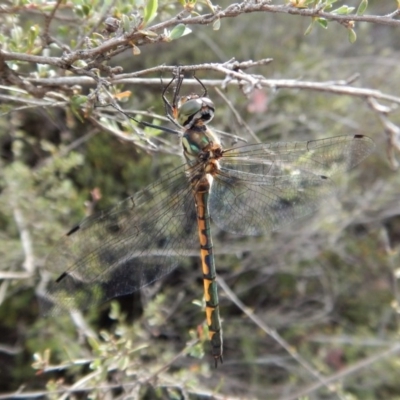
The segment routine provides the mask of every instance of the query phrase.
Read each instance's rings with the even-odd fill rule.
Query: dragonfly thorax
[[[202,163],[209,161],[211,159],[218,159],[222,157],[222,148],[218,137],[205,125],[196,125],[191,128],[186,130],[182,138],[182,144],[184,151],[184,156],[189,164]]]
[[[185,128],[190,129],[194,126],[204,125],[211,121],[214,116],[215,108],[213,102],[209,98],[205,97],[200,97],[196,95],[190,95],[192,96],[187,96],[180,99],[180,103],[178,108],[178,112],[177,119],[179,124]]]

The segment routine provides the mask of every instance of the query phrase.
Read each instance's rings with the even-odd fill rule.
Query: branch
[[[258,12],[281,13],[295,15],[312,18],[322,18],[343,24],[353,22],[366,22],[398,27],[400,26],[400,20],[393,19],[399,15],[400,11],[397,10],[390,14],[385,16],[363,15],[342,15],[323,11],[317,8],[311,9],[303,9],[287,5],[270,5],[268,1],[262,1],[255,3],[247,1],[242,1],[244,2],[232,4],[223,10],[217,11],[213,14],[207,14],[194,17],[190,16],[182,19],[183,12],[168,20],[157,24],[144,30],[136,28],[129,32],[121,33],[117,36],[106,40],[98,46],[93,48],[82,50],[81,49],[67,53],[60,57],[35,56],[30,54],[1,51],[0,53],[6,61],[21,61],[51,65],[64,69],[70,70],[75,73],[79,73],[80,69],[72,65],[79,60],[85,60],[94,61],[100,56],[109,59],[125,50],[130,49],[133,44],[139,47],[149,43],[165,42],[169,40],[164,31],[179,24],[190,25],[207,25],[223,18],[232,18],[245,14]],[[81,74],[86,70],[82,69]],[[55,16],[51,14],[51,19]]]
[[[283,399],[288,400],[295,400],[306,397],[309,394],[314,392],[321,387],[326,384],[331,385],[336,382],[340,381],[349,376],[359,372],[360,370],[365,369],[382,360],[388,357],[393,356],[400,352],[400,344],[394,344],[386,350],[380,352],[364,359],[346,368],[344,368],[337,373],[331,375],[331,376],[324,378],[324,382],[317,382],[292,395],[288,396]]]
[[[323,11],[318,8],[313,8],[309,9],[299,8],[290,5],[270,5],[270,1],[259,1],[258,3],[246,1],[229,5],[225,10],[218,11],[214,14],[209,14],[196,17],[188,17],[180,20],[180,23],[187,25],[209,24],[219,19],[236,17],[242,14],[258,12],[281,13],[285,14],[298,15],[311,18],[324,18],[327,20],[340,22],[340,23],[353,21],[358,22],[365,22],[391,26],[400,27],[400,20],[393,19],[400,14],[399,9],[385,16],[365,15],[341,15]],[[151,30],[155,31],[169,27],[169,21],[153,26]]]
[[[254,87],[267,87],[273,89],[301,89],[324,92],[335,94],[346,95],[368,99],[372,98],[400,104],[400,97],[384,93],[378,90],[367,88],[361,88],[349,85],[359,76],[353,76],[345,80],[319,82],[309,81],[303,81],[296,79],[267,79],[262,76],[244,73],[243,70],[254,67],[268,65],[273,59],[263,59],[255,61],[240,62],[233,60],[223,63],[208,63],[192,65],[186,65],[180,66],[182,72],[213,71],[221,73],[229,78],[224,80],[212,79],[201,79],[206,86],[222,86],[231,85],[242,86],[244,82],[249,85],[246,92],[250,92]],[[127,74],[118,74],[106,81],[110,85],[122,84],[139,85],[160,85],[160,78],[136,78],[140,76],[151,73],[173,73],[177,66],[171,66],[161,65],[159,66],[136,72]],[[86,76],[76,76],[74,77],[36,78],[26,78],[26,81],[33,85],[39,85],[45,87],[53,87],[83,85],[93,85],[98,82],[94,78]],[[183,81],[183,85],[198,85],[197,80],[188,78]],[[18,98],[20,102],[24,98]]]
[[[372,98],[368,98],[368,103],[371,108],[377,113],[380,121],[384,128],[387,135],[387,152],[389,161],[393,170],[398,169],[399,163],[396,158],[395,154],[396,150],[400,154],[400,128],[388,119],[387,115],[393,110],[389,107],[383,106],[376,101],[376,99],[371,97]]]
[[[23,263],[23,267],[28,273],[32,275],[35,270],[35,257],[34,257],[32,241],[30,231],[29,231],[22,212],[16,203],[15,201],[11,206],[13,207],[13,211],[14,219],[18,228],[20,236],[21,244],[25,255],[25,259]]]
[[[310,364],[298,353],[296,349],[283,339],[276,330],[272,329],[266,324],[247,307],[239,299],[222,278],[218,276],[217,280],[218,284],[224,291],[227,296],[255,325],[272,338],[295,360],[312,376],[318,381],[318,385],[328,387],[328,380],[323,376]],[[340,393],[336,393],[339,398],[343,399]]]

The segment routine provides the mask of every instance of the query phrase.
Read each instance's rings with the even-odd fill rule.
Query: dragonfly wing
[[[51,314],[70,309],[84,309],[119,295],[130,293],[168,274],[195,245],[197,236],[195,206],[190,186],[185,175],[185,167],[182,166],[135,195],[127,199],[108,211],[88,217],[76,227],[72,229],[50,255],[46,262],[46,268],[51,271],[53,278],[41,303],[44,313]]]
[[[313,141],[249,145],[226,151],[220,162],[221,170],[214,178],[210,198],[210,210],[213,221],[221,228],[232,233],[248,235],[255,235],[278,229],[297,219],[309,214],[318,208],[320,200],[330,194],[335,186],[330,178],[350,169],[359,163],[374,150],[374,142],[367,137],[359,135],[355,136],[342,136]]]

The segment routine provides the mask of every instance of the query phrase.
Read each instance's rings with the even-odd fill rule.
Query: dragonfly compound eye
[[[180,125],[184,127],[190,128],[200,122],[204,124],[208,123],[212,119],[214,115],[214,105],[212,101],[205,97],[203,98],[199,98],[191,99],[182,104],[179,109],[177,118]]]

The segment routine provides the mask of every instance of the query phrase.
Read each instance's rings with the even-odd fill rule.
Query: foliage
[[[397,154],[400,148],[398,33],[400,27],[398,2],[374,0],[300,0],[227,2],[203,0],[161,1],[9,0],[0,6],[0,227],[0,390],[12,398],[19,388],[36,396],[52,398],[193,398],[395,398],[400,396],[397,361],[399,322],[399,184]],[[218,274],[233,292],[224,289],[221,302],[225,342],[225,363],[215,371],[209,354],[198,259],[194,257],[155,285],[86,314],[44,319],[39,312],[36,299],[44,291],[48,278],[44,270],[45,257],[61,236],[82,217],[109,206],[140,189],[180,163],[179,137],[156,129],[159,124],[176,128],[165,118],[160,92],[178,64],[187,77],[181,90],[188,94],[199,90],[192,73],[202,79],[216,105],[215,127],[230,134],[221,134],[226,148],[238,141],[290,141],[360,133],[373,137],[378,152],[363,163],[350,177],[343,176],[338,182],[338,195],[321,205],[321,212],[283,231],[261,238],[235,238],[214,228]],[[146,126],[128,119],[120,110],[128,110],[135,119],[153,124]]]

